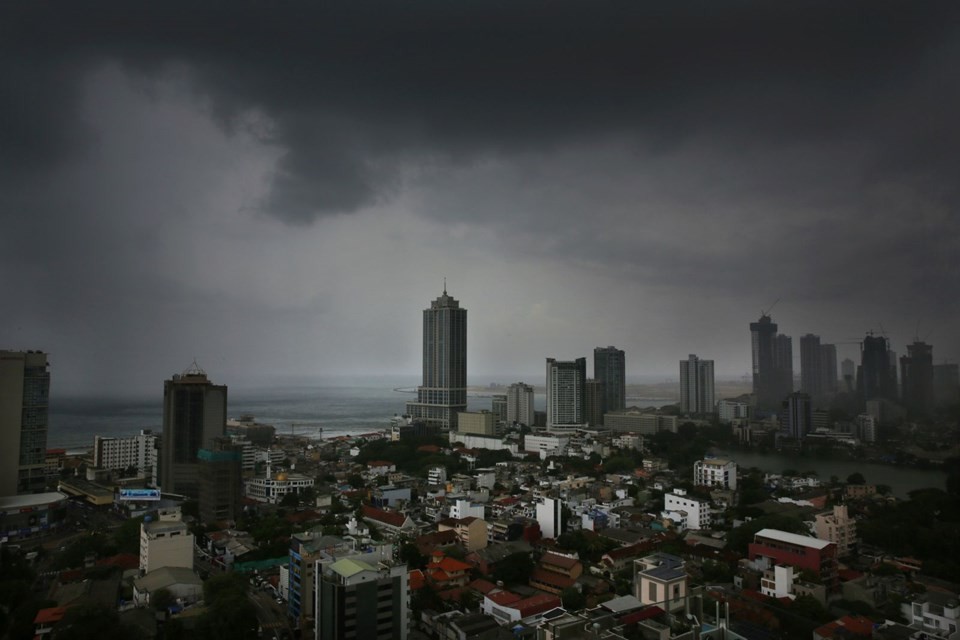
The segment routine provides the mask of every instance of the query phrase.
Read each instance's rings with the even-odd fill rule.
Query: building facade
[[[756,406],[763,411],[776,411],[785,396],[792,391],[792,352],[790,339],[785,335],[783,341],[777,333],[778,326],[769,315],[763,314],[758,321],[750,324],[752,357],[753,390]]]
[[[243,449],[229,437],[215,438],[212,447],[200,449],[198,453],[199,513],[201,522],[208,523],[219,521],[235,521],[240,514],[242,507],[243,484],[242,475],[242,461]]]
[[[721,488],[737,491],[737,464],[729,460],[717,458],[707,458],[694,463],[694,485]]]
[[[604,401],[601,413],[623,410],[626,406],[625,381],[625,352],[612,346],[602,348],[598,347],[594,349],[594,379],[604,384]]]
[[[586,379],[586,358],[579,358],[574,361],[559,361],[547,357],[546,364],[547,407],[547,429],[584,426]]]
[[[713,360],[701,360],[695,355],[691,354],[686,361],[680,361],[680,399],[681,411],[686,414],[704,415],[715,413],[714,366]]]
[[[467,409],[467,310],[460,307],[459,302],[447,294],[445,287],[442,295],[432,302],[430,308],[423,310],[423,369],[422,385],[417,389],[417,401],[407,403],[407,414],[414,420],[436,425],[445,430],[456,429],[457,414]]]
[[[476,412],[459,412],[457,415],[457,424],[456,431],[460,433],[487,436],[496,436],[498,432],[497,428],[498,424],[493,413],[489,411],[478,411]]]
[[[158,484],[159,436],[149,430],[141,430],[138,435],[127,438],[120,438],[95,436],[93,455],[94,455],[94,466],[99,469],[118,470],[134,467],[155,486]]]
[[[603,417],[604,413],[603,408],[606,402],[605,393],[605,385],[602,381],[591,379],[585,381],[584,403],[584,419],[587,425],[594,427],[599,427],[603,425]]]
[[[831,542],[836,545],[838,557],[846,557],[852,553],[856,544],[856,520],[849,516],[846,505],[835,505],[831,511],[817,514],[815,518],[814,530],[817,538]]]
[[[836,590],[838,583],[837,548],[835,544],[817,538],[771,529],[763,529],[755,534],[754,541],[749,544],[749,559],[754,562],[759,558],[765,558],[770,566],[783,564],[812,572],[830,590]]]
[[[811,398],[807,393],[796,392],[790,394],[783,403],[783,407],[781,415],[781,431],[785,436],[799,440],[804,438],[812,429],[813,412]]]
[[[918,340],[907,346],[908,354],[900,358],[902,391],[901,396],[903,404],[913,416],[922,417],[929,416],[935,407],[934,388],[934,371],[932,346]]]
[[[50,376],[48,366],[47,354],[39,351],[16,352],[12,351],[0,351],[0,497],[42,491],[46,484],[46,459]]]
[[[517,423],[522,425],[533,426],[535,421],[534,387],[523,382],[519,382],[510,385],[507,392],[507,422],[510,424]]]
[[[896,365],[890,361],[890,352],[886,338],[869,334],[864,339],[861,344],[861,363],[858,369],[857,382],[857,388],[862,406],[870,400],[879,399],[896,400],[896,378],[894,374]]]
[[[536,505],[536,518],[542,534],[544,538],[551,539],[555,539],[559,537],[562,532],[562,521],[561,516],[562,504],[560,499],[547,497],[542,499],[542,501]]]
[[[405,640],[408,636],[410,620],[410,600],[407,569],[405,565],[373,564],[358,558],[345,558],[317,568],[316,640],[339,640],[362,639]]]
[[[140,571],[146,573],[165,567],[178,567],[193,568],[194,554],[194,537],[182,520],[179,508],[159,510],[157,519],[142,522],[140,532]]]
[[[190,369],[164,382],[164,404],[160,462],[160,485],[165,492],[183,495],[195,499],[199,499],[198,470],[198,453],[201,448],[211,446],[215,438],[224,436],[226,431],[227,387],[211,383],[205,373],[194,364]]]

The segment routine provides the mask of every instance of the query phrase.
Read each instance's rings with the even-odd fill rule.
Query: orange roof
[[[367,467],[390,467],[395,465],[392,462],[383,460],[374,460],[376,461],[371,461],[367,463]]]
[[[67,611],[67,607],[53,607],[51,608],[39,609],[34,620],[34,624],[54,624],[62,620]]]
[[[549,553],[544,554],[540,561],[540,565],[550,565],[560,567],[564,569],[570,569],[579,564],[579,559],[559,555],[547,552]]]
[[[825,638],[830,638],[839,635],[838,632],[842,633],[844,637],[851,635],[866,637],[868,638],[872,636],[873,626],[873,622],[869,619],[862,616],[845,616],[817,628],[814,632],[818,635]]]
[[[467,585],[470,588],[483,594],[487,594],[496,588],[496,585],[491,582],[487,580],[481,579],[477,579]]]
[[[406,520],[406,516],[401,513],[393,511],[387,511],[373,507],[369,505],[363,505],[363,516],[385,524],[391,525],[395,527],[402,527]]]
[[[576,579],[565,575],[544,569],[540,567],[535,567],[531,573],[530,580],[542,583],[556,588],[563,589],[570,587],[576,582]]]
[[[539,594],[519,601],[511,605],[511,608],[518,609],[522,618],[553,609],[562,606],[562,602],[557,596],[550,594]]]
[[[410,590],[414,591],[423,588],[425,585],[425,576],[421,570],[417,569],[408,573],[408,582]]]
[[[486,597],[496,604],[501,606],[505,606],[522,600],[522,597],[514,593],[507,591],[500,591],[486,594]]]
[[[431,567],[436,567],[448,572],[453,573],[471,570],[472,566],[464,562],[448,557],[444,557],[441,561],[432,563]]]

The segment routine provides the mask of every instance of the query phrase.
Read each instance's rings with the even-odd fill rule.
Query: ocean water
[[[323,437],[363,433],[389,427],[391,418],[404,412],[406,402],[413,399],[416,380],[396,379],[337,386],[301,385],[259,389],[228,389],[228,417],[237,418],[243,414],[252,414],[258,422],[274,425],[278,433],[296,433],[311,436],[319,435],[317,427],[322,428]],[[155,397],[133,398],[51,397],[49,417],[48,448],[85,449],[93,446],[95,436],[126,437],[135,435],[144,428],[160,432],[162,425],[162,389]],[[491,409],[491,391],[468,394],[468,410]],[[534,402],[541,411],[546,401],[538,395]]]

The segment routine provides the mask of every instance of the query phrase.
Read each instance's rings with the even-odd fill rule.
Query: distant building
[[[790,342],[778,341],[777,324],[773,323],[771,317],[764,313],[758,321],[750,324],[752,353],[753,393],[757,407],[763,411],[769,411],[778,409],[784,397],[792,391],[792,353],[790,353],[790,363],[785,362]],[[788,385],[786,377],[790,378]]]
[[[585,424],[584,411],[585,406],[586,358],[579,358],[574,361],[559,361],[547,357],[546,364],[547,407],[547,428],[581,427]]]
[[[457,415],[457,423],[456,432],[463,434],[468,434],[486,436],[496,436],[498,432],[498,424],[493,413],[489,411],[482,410],[475,412],[459,412]]]
[[[934,393],[934,374],[932,346],[918,340],[907,346],[908,355],[900,358],[902,392],[901,396],[903,404],[912,415],[920,417],[929,416],[932,412],[935,404]]]
[[[855,436],[863,442],[868,443],[872,443],[876,442],[876,422],[873,416],[866,414],[859,414],[854,420],[855,431]]]
[[[314,486],[315,482],[314,478],[306,475],[283,471],[274,474],[269,464],[264,476],[251,478],[244,481],[244,490],[245,496],[256,501],[277,504],[281,502],[285,496],[291,493],[298,495]]]
[[[589,426],[598,427],[603,425],[603,409],[605,402],[605,386],[603,382],[598,380],[588,379],[585,383],[585,387],[584,400],[585,398],[584,420]]]
[[[494,415],[495,420],[499,423],[507,423],[507,412],[508,402],[506,394],[497,394],[492,396],[491,401],[491,411]]]
[[[0,351],[0,497],[42,491],[46,484],[46,461],[50,375],[48,368],[47,354],[39,351],[16,352],[12,351]]]
[[[737,490],[737,464],[729,460],[718,458],[705,458],[694,463],[694,485],[720,488],[733,490]]]
[[[781,416],[781,422],[782,432],[788,437],[799,440],[804,438],[812,429],[812,403],[809,395],[801,392],[796,392],[790,394],[783,403],[783,408]]]
[[[156,520],[145,519],[140,528],[140,572],[147,573],[163,567],[178,567],[193,568],[194,554],[194,536],[190,533],[186,524],[182,521],[179,507],[171,509],[160,509]]]
[[[534,388],[522,382],[518,382],[510,385],[507,394],[507,422],[511,424],[516,423],[529,426],[534,426],[535,422]]]
[[[823,353],[819,336],[811,334],[801,335],[800,342],[801,382],[800,391],[808,393],[815,402],[821,401],[826,395],[825,382],[823,374]]]
[[[751,413],[750,403],[745,400],[733,399],[722,399],[717,404],[718,419],[722,423],[728,424],[745,420],[749,420]]]
[[[956,364],[941,364],[933,366],[934,394],[935,405],[942,407],[954,405],[960,403],[960,365]]]
[[[824,394],[828,397],[832,396],[838,392],[837,361],[837,354],[836,345],[832,344],[821,344],[821,384]]]
[[[94,467],[99,469],[120,470],[135,467],[138,473],[146,477],[151,484],[158,486],[158,460],[159,436],[148,430],[141,430],[138,435],[125,438],[95,436],[93,453],[94,459]]]
[[[890,354],[886,338],[869,334],[864,339],[861,345],[861,364],[858,371],[857,387],[861,405],[871,400],[876,399],[896,400],[896,378],[892,373],[895,369],[895,363],[891,363]]]
[[[432,302],[430,308],[423,310],[423,374],[422,385],[417,389],[417,401],[407,403],[406,412],[415,422],[419,421],[438,425],[442,430],[457,429],[457,414],[467,409],[467,310],[460,307],[459,302],[447,294],[445,287],[442,295]]]
[[[212,446],[214,438],[225,436],[227,403],[227,386],[211,384],[205,373],[194,363],[192,367],[164,382],[163,430],[160,455],[160,485],[165,492],[184,495],[193,499],[199,498],[198,473],[198,453],[201,448]]]
[[[622,410],[626,407],[625,382],[625,352],[612,346],[602,348],[598,347],[594,349],[594,379],[604,385],[604,398],[602,413]]]
[[[685,414],[701,415],[712,414],[715,410],[714,379],[714,360],[702,360],[692,353],[686,361],[680,361],[680,400],[681,412]]]
[[[653,435],[662,431],[677,432],[679,421],[677,416],[665,415],[650,411],[644,411],[634,407],[625,411],[605,414],[604,419],[604,427],[617,432],[632,432],[647,435]]]
[[[677,489],[673,492],[664,494],[664,514],[676,521],[678,529],[690,529],[697,530],[708,529],[711,524],[712,515],[710,505],[708,501],[689,495],[681,489]],[[679,518],[674,514],[680,514]]]

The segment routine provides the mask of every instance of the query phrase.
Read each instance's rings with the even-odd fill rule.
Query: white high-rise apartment
[[[546,364],[547,407],[547,428],[568,428],[584,426],[585,420],[584,412],[586,376],[586,358],[579,358],[574,361],[559,361],[547,357]]]
[[[558,538],[562,532],[561,507],[561,500],[554,498],[544,498],[542,502],[536,505],[536,517],[543,538],[552,539]]]
[[[533,387],[522,382],[518,382],[510,385],[507,392],[507,420],[508,424],[518,423],[523,425],[532,426],[535,420],[534,391]]]
[[[695,414],[699,415],[713,413],[715,409],[714,374],[714,360],[700,360],[696,355],[690,354],[687,361],[680,361],[680,389],[681,411],[686,414]]]
[[[101,469],[115,470],[135,467],[139,473],[147,477],[155,487],[157,483],[159,437],[149,430],[142,430],[138,435],[127,438],[119,438],[99,436],[95,436],[94,449],[94,466]]]
[[[698,486],[714,487],[733,490],[737,490],[737,464],[732,461],[716,458],[707,458],[694,463],[694,484]]]
[[[16,352],[12,351],[0,351],[0,496],[10,496],[20,493],[30,493],[44,489],[46,478],[46,459],[50,375],[48,369],[47,355],[39,351]]]

